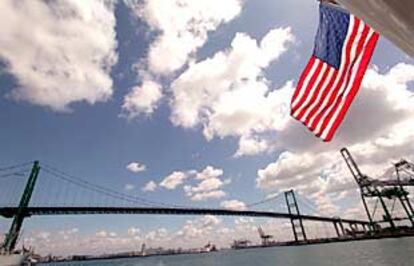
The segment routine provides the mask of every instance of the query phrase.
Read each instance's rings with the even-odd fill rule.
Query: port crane
[[[409,220],[411,224],[411,227],[414,227],[414,213],[412,205],[408,196],[409,193],[406,187],[414,186],[414,164],[403,159],[393,165],[394,171],[387,171],[383,180],[375,179],[362,173],[348,149],[342,147],[341,153],[347,165],[360,189],[361,198],[366,212],[371,225],[372,230],[379,230],[379,224],[385,222],[390,224],[391,231],[396,229],[396,221]],[[367,204],[367,198],[375,198],[381,205],[384,213],[382,221],[374,221],[373,216]],[[405,212],[406,217],[394,217],[392,213],[395,206],[396,201],[399,201],[401,206]],[[387,200],[393,200],[393,206],[391,212],[386,203]],[[377,204],[374,205],[374,214],[377,208]],[[394,177],[388,175],[395,171]]]
[[[267,234],[266,235],[261,226],[258,227],[258,228],[258,232],[260,237],[262,241],[262,246],[267,246],[272,243],[271,239],[273,238],[273,235]]]

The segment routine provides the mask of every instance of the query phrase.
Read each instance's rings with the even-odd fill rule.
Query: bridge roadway
[[[306,215],[299,215],[284,213],[259,211],[239,210],[216,209],[200,208],[174,208],[140,207],[29,207],[24,209],[24,215],[27,217],[31,216],[58,215],[70,215],[103,214],[139,214],[162,215],[206,215],[229,216],[259,217],[288,219],[301,217],[303,220],[325,222],[339,222],[352,224],[369,225],[368,221],[349,219],[342,219],[338,217],[329,217]],[[17,213],[18,209],[17,207],[0,207],[0,216],[7,218],[11,218]]]

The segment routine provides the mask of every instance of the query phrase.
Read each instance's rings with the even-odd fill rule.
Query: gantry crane
[[[381,180],[372,178],[362,173],[349,151],[345,148],[341,149],[341,153],[345,161],[360,189],[362,201],[373,230],[377,228],[378,223],[387,222],[390,224],[391,229],[395,229],[396,227],[395,221],[406,219],[410,221],[412,227],[414,227],[414,212],[409,197],[408,198],[409,192],[404,188],[410,186],[414,186],[414,165],[405,160],[400,161],[394,165],[396,174],[396,178],[386,177],[389,179]],[[384,216],[382,221],[374,221],[366,201],[367,198],[376,198],[381,205],[384,212]],[[393,209],[396,200],[399,201],[406,214],[406,218],[401,218],[393,217],[386,204],[385,200],[394,200]],[[406,178],[402,178],[404,174]]]
[[[262,241],[262,246],[268,246],[271,242],[272,237],[273,239],[273,235],[267,234],[266,235],[262,228],[263,227],[259,226],[258,229],[259,234]]]

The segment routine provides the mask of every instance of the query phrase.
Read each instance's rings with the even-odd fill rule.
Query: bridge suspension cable
[[[140,204],[151,207],[156,207],[160,206],[178,208],[193,208],[195,207],[150,200],[140,197],[127,194],[99,185],[89,182],[82,178],[69,174],[50,165],[46,164],[42,164],[42,171],[48,176],[64,181],[81,188],[98,194],[122,201],[136,204]],[[34,162],[27,162],[19,164],[0,167],[0,179],[16,176],[25,176],[30,170],[30,165]],[[281,193],[265,198],[259,201],[253,202],[245,205],[248,209],[276,200],[284,194]]]
[[[1,179],[14,176],[18,176],[20,177],[25,176],[23,175],[27,173],[31,170],[29,169],[22,169],[24,170],[17,171],[1,174],[0,177]]]
[[[144,198],[123,193],[100,185],[94,184],[82,178],[69,174],[50,165],[46,164],[42,164],[42,171],[49,176],[64,181],[81,188],[107,197],[130,203],[141,204],[150,207],[160,207],[158,206],[177,208],[193,208],[195,207],[150,200]],[[15,176],[22,176],[30,171],[29,167],[32,162],[27,162],[10,166],[0,167],[0,179]],[[246,204],[247,209],[280,199],[283,193],[278,193],[278,194],[267,197],[261,200]],[[11,170],[17,170],[15,171],[10,171]],[[22,169],[23,167],[27,168]]]
[[[15,176],[22,176],[28,172],[30,171],[30,164],[34,163],[32,162],[25,162],[27,163],[15,164],[17,165],[6,166],[0,167],[0,179],[2,179]]]
[[[277,201],[275,200],[279,198],[279,197],[283,195],[283,193],[278,193],[278,194],[268,197],[266,197],[266,198],[256,202],[253,202],[245,205],[247,206],[245,207],[249,208],[260,205],[267,203],[271,201]]]
[[[156,201],[148,200],[141,197],[133,196],[111,189],[89,182],[83,179],[66,173],[53,167],[43,163],[43,171],[44,171],[54,177],[60,179],[78,186],[84,189],[96,192],[97,193],[120,200],[122,200],[130,203],[141,204],[148,206],[155,206],[176,207],[187,208],[188,206],[167,203]]]
[[[313,202],[305,197],[299,194],[297,194],[298,196],[297,198],[300,204],[304,205],[308,208],[314,213],[318,215],[322,215],[321,214],[316,207],[315,207]]]
[[[71,175],[64,172],[54,167],[47,164],[43,164],[43,171],[55,177],[78,186],[84,189],[90,190],[104,195],[110,197],[126,201],[126,202],[143,204],[147,206],[151,206],[155,207],[160,206],[179,208],[195,208],[191,206],[173,204],[167,203],[145,199],[141,197],[133,196],[110,189],[102,186],[91,183],[87,181],[82,178]],[[274,201],[284,194],[280,193],[279,194],[263,199],[259,201],[250,203],[245,206],[249,208],[267,203],[271,201]]]
[[[33,161],[29,162],[26,162],[19,164],[8,166],[6,166],[0,167],[0,172],[7,171],[15,169],[24,167],[25,166],[31,166],[32,163],[33,165]]]

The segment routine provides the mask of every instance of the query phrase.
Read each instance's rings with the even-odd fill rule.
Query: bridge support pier
[[[339,233],[338,223],[337,222],[333,222],[334,227],[338,238],[342,237],[341,236],[340,231]]]
[[[363,229],[365,233],[368,233],[370,231],[370,227],[368,225],[368,229],[366,224],[362,224]]]
[[[341,231],[342,235],[345,235],[345,231],[344,226],[342,220],[341,221],[340,219],[339,224]]]

